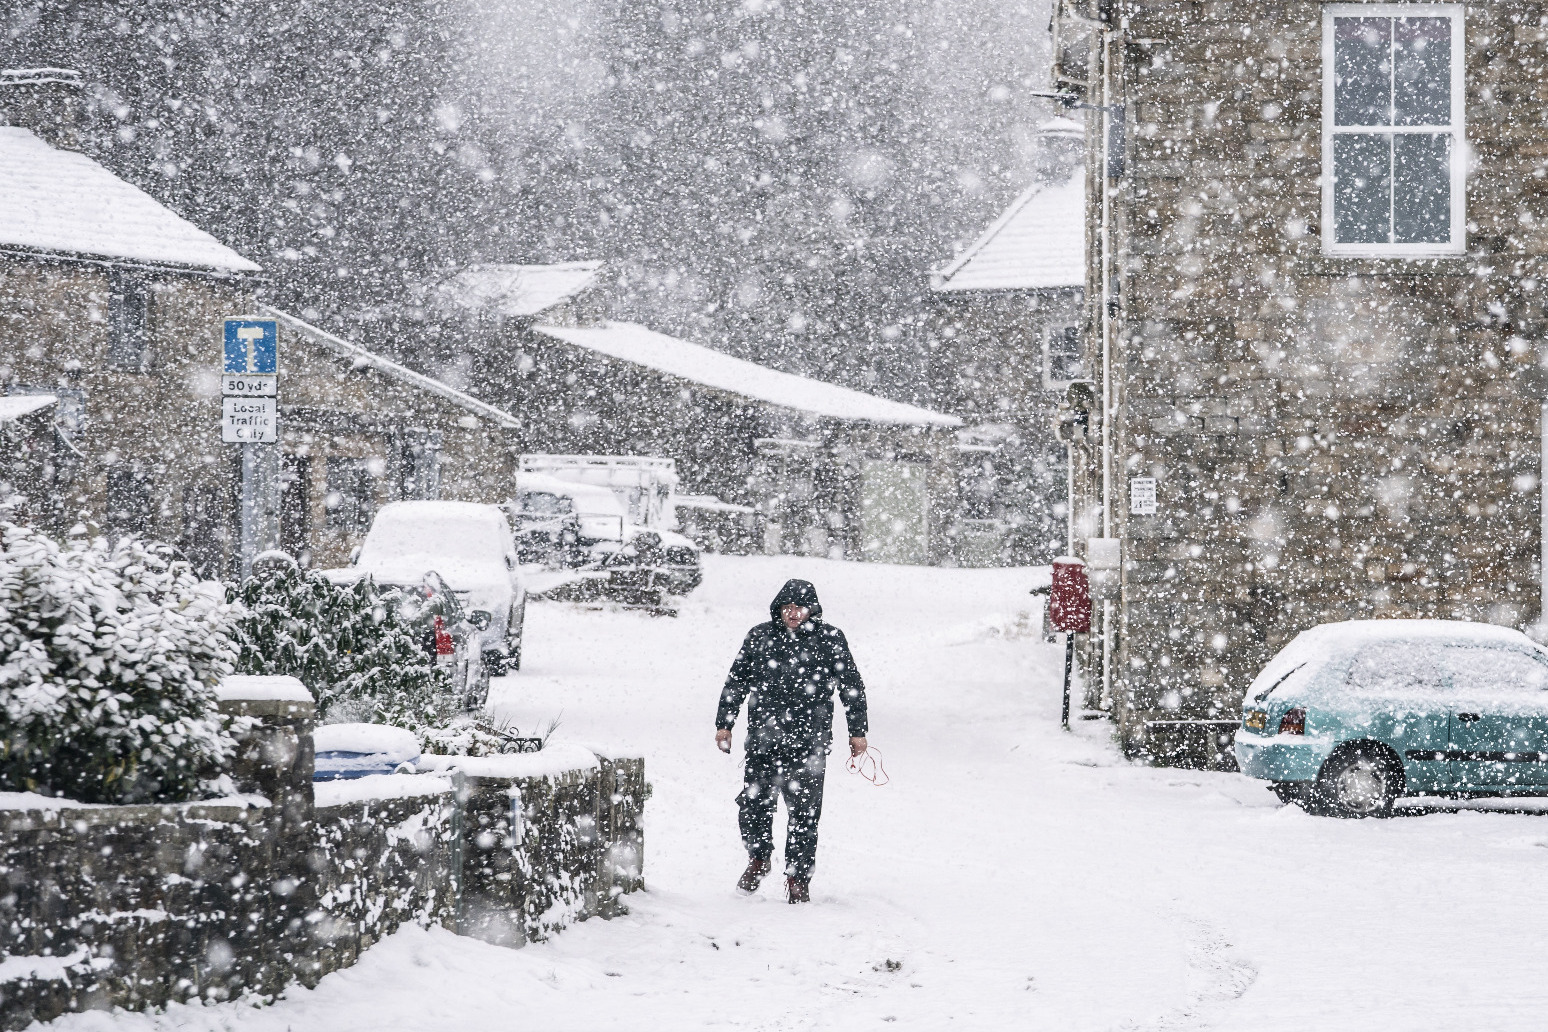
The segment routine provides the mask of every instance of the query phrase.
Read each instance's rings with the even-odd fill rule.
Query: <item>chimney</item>
[[[0,69],[0,124],[27,128],[54,148],[79,150],[83,106],[81,78],[79,71],[57,68]]]

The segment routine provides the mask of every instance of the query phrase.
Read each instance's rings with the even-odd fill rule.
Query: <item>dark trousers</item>
[[[738,796],[740,832],[749,856],[765,860],[771,857],[773,846],[773,822],[779,798],[783,796],[789,814],[785,850],[786,874],[803,882],[809,881],[814,868],[825,775],[826,751],[820,749],[815,752],[790,755],[777,751],[747,752],[743,790]]]

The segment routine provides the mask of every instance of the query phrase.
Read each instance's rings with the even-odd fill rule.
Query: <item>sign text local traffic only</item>
[[[223,402],[222,438],[223,442],[248,444],[271,443],[277,440],[277,399],[265,397],[224,397]]]

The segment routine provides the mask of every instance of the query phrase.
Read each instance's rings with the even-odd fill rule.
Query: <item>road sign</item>
[[[276,442],[278,424],[277,399],[262,397],[224,397],[223,402],[222,441],[249,444]]]
[[[275,320],[236,317],[226,319],[224,325],[224,373],[229,374],[277,374],[277,324]]]
[[[277,397],[278,376],[274,374],[225,374],[222,378],[222,392],[223,396],[246,397]]]

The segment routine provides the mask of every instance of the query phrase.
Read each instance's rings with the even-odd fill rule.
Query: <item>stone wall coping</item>
[[[216,694],[221,702],[240,702],[277,701],[312,704],[313,698],[309,690],[295,677],[283,675],[229,675],[216,686]]]
[[[57,829],[80,825],[93,827],[120,824],[142,824],[165,820],[197,821],[228,824],[257,822],[263,820],[271,802],[261,795],[251,794],[172,804],[131,805],[91,804],[28,793],[0,793],[0,827],[13,832],[47,827]]]
[[[340,779],[314,782],[314,798],[316,808],[339,806],[358,802],[449,794],[453,788],[450,778],[441,774],[379,774],[350,779]]]
[[[443,772],[459,771],[470,777],[493,779],[517,779],[539,777],[556,777],[575,772],[590,772],[600,768],[597,754],[587,747],[567,743],[549,745],[536,753],[476,757],[449,755],[423,755],[417,765],[419,772]]]
[[[305,702],[282,700],[259,699],[222,701],[219,706],[220,712],[234,716],[270,717],[304,719],[310,720],[315,718],[315,705],[309,700]]]

